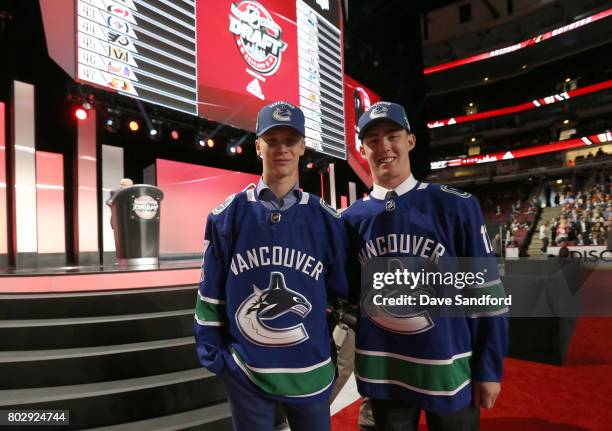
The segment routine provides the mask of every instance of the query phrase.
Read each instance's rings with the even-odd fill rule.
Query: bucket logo
[[[262,346],[292,346],[307,340],[309,336],[303,324],[299,323],[292,326],[274,325],[275,320],[289,313],[295,314],[299,318],[304,319],[311,310],[312,306],[304,296],[297,292],[289,289],[286,285],[283,273],[275,271],[270,273],[269,287],[263,291],[253,285],[253,293],[244,300],[238,308],[235,315],[236,322],[242,334],[253,343]],[[288,319],[282,319],[285,323]]]
[[[263,75],[273,75],[278,69],[281,62],[282,54],[288,46],[282,39],[282,30],[263,6],[252,0],[244,0],[231,5],[230,21],[229,30],[234,36],[237,47],[245,62],[254,70]]]
[[[146,195],[142,195],[133,200],[132,207],[132,211],[140,218],[146,220],[150,220],[156,217],[158,211],[159,205],[155,199],[150,196]]]

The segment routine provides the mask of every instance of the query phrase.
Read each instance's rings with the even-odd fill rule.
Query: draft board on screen
[[[71,57],[50,49],[51,56],[66,70],[75,70],[75,79],[80,82],[172,109],[253,131],[259,109],[270,102],[285,100],[300,106],[304,110],[306,118],[306,145],[314,150],[343,159],[347,158],[344,105],[342,15],[340,0],[74,0],[76,19],[74,47],[64,46],[63,51],[74,49],[76,53],[72,67],[60,64]],[[53,32],[70,31],[70,25],[63,30],[57,26],[46,30],[48,44],[52,46]]]

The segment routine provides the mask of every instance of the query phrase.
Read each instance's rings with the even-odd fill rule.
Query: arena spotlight
[[[249,133],[245,133],[241,138],[237,139],[233,139],[228,142],[226,149],[227,154],[231,156],[240,155],[244,152],[243,144],[249,136]]]
[[[564,121],[563,119],[563,124],[565,125],[569,124],[570,120],[569,119],[565,119]]]
[[[486,83],[489,79],[489,77],[487,76],[486,77],[485,75],[484,80]]]
[[[570,76],[569,78],[568,76],[565,80],[566,83],[569,83],[571,80]]]
[[[136,120],[130,120],[128,124],[130,131],[135,132],[136,132],[140,129],[140,125],[138,121]]]
[[[240,154],[237,149],[238,146],[236,145],[234,141],[229,141],[226,148],[226,153],[230,156],[234,156],[238,154]]]
[[[74,111],[74,115],[78,121],[79,120],[82,121],[87,119],[88,117],[88,111],[81,106],[77,106]]]
[[[180,134],[179,134],[178,130],[174,129],[170,131],[170,137],[174,140],[178,140],[180,138]]]
[[[199,148],[206,149],[213,148],[215,143],[214,144],[214,140],[210,137],[210,131],[199,131],[196,135],[196,143]]]
[[[89,112],[93,108],[92,102],[87,100],[83,100],[83,98],[79,98],[79,103],[76,104],[74,108],[74,115],[78,120],[82,121],[88,118]]]
[[[161,140],[162,138],[163,123],[161,121],[154,119],[152,119],[148,125],[149,133],[149,137],[152,141],[157,142]]]
[[[111,109],[108,109],[105,116],[104,121],[104,127],[107,131],[111,133],[117,133],[121,126],[119,116],[119,112]]]
[[[306,168],[309,170],[312,170],[315,166],[314,162],[311,161],[306,164]]]

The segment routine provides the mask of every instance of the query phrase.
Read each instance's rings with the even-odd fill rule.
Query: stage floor
[[[195,285],[199,282],[201,261],[193,259],[177,261],[163,261],[156,265],[127,266],[113,265],[81,266],[71,266],[51,268],[31,268],[11,269],[0,272],[0,293],[27,293],[91,291],[165,287],[183,285]]]

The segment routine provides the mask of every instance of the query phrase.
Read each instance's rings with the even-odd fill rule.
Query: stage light
[[[245,139],[246,135],[239,139],[231,139],[227,144],[226,148],[226,152],[229,156],[233,156],[240,155],[242,154],[244,149],[243,150],[242,144]]]
[[[74,112],[75,118],[81,121],[85,120],[88,118],[88,114],[87,110],[82,107],[77,107]]]
[[[170,133],[171,138],[174,140],[178,140],[180,137],[180,135],[178,131],[176,130],[172,130]]]
[[[487,75],[485,78],[484,76],[484,80],[486,83],[489,79],[489,78]]]
[[[565,80],[566,83],[569,83],[571,80],[570,76],[569,78],[568,76]]]
[[[108,117],[105,122],[104,127],[106,130],[112,133],[116,133],[119,129],[120,127],[120,123],[118,119],[114,117]]]
[[[558,179],[556,182],[556,184],[562,184],[563,182],[563,180],[562,179]]]
[[[471,107],[475,106],[474,105],[474,103],[473,102],[469,102],[468,106]]]
[[[132,132],[136,132],[140,129],[140,125],[137,120],[132,120],[128,123],[129,128]]]
[[[474,137],[473,137],[469,140],[472,142],[476,142],[476,138]]]
[[[524,70],[527,69],[528,65],[527,67],[527,64],[523,64],[521,67],[523,71]]]
[[[565,119],[563,122],[564,126],[565,125],[569,124],[570,120],[569,119]]]
[[[206,144],[208,148],[213,148],[215,146],[215,142],[212,138],[208,138],[210,139],[207,139]]]
[[[314,162],[311,161],[307,163],[306,168],[309,170],[313,169],[315,166]]]

